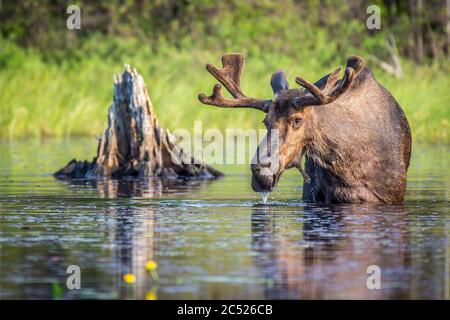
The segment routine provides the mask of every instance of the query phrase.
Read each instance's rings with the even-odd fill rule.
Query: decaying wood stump
[[[170,178],[217,178],[223,174],[205,163],[196,160],[189,154],[185,152],[173,134],[167,130],[160,127],[156,117],[142,76],[137,73],[136,69],[130,70],[129,66],[125,64],[125,70],[123,74],[114,77],[114,100],[108,111],[108,127],[104,132],[99,142],[97,155],[92,162],[71,160],[67,165],[53,174],[58,178],[92,178],[130,176],[140,176]]]

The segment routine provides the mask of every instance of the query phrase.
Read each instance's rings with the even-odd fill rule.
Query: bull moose
[[[274,141],[260,144],[251,165],[253,190],[257,192],[271,192],[276,186],[284,170],[291,168],[298,168],[303,176],[303,198],[304,202],[329,203],[350,203],[359,202],[382,203],[402,203],[406,187],[406,177],[411,155],[411,134],[406,116],[394,97],[376,80],[371,70],[366,66],[363,58],[356,56],[349,57],[343,78],[339,79],[341,67],[312,84],[299,76],[294,80],[305,89],[289,89],[285,74],[281,69],[272,75],[271,83],[275,97],[271,100],[246,97],[240,87],[240,78],[244,64],[244,57],[240,54],[227,54],[222,57],[223,68],[219,69],[210,63],[205,67],[231,94],[232,98],[225,97],[222,93],[220,84],[215,85],[211,97],[201,93],[198,98],[204,104],[227,108],[254,108],[266,113],[264,123],[268,130],[266,141]],[[276,130],[278,139],[269,138]],[[303,156],[305,160],[304,170],[302,166]],[[273,156],[275,148],[277,156]]]

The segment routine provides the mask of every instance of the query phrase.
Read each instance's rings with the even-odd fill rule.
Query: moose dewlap
[[[341,67],[314,83],[297,76],[296,82],[305,89],[290,89],[283,71],[279,70],[272,76],[271,83],[274,94],[273,100],[246,97],[240,87],[240,78],[244,63],[244,57],[239,54],[229,54],[222,57],[223,68],[219,69],[211,64],[207,64],[207,70],[229,91],[233,98],[227,98],[222,95],[220,84],[215,85],[211,97],[200,93],[199,100],[205,104],[230,108],[242,107],[258,109],[266,113],[264,123],[268,130],[266,141],[277,141],[260,145],[255,156],[258,161],[251,165],[253,190],[257,192],[270,192],[275,188],[284,170],[291,168],[297,168],[303,176],[303,200],[309,202],[342,203],[359,202],[398,203],[403,201],[406,185],[406,176],[411,154],[411,134],[407,119],[402,109],[394,98],[376,79],[361,57],[353,56],[349,57],[343,78],[339,79]],[[277,139],[269,139],[274,129],[278,135]],[[301,167],[303,156],[305,160],[305,168]]]

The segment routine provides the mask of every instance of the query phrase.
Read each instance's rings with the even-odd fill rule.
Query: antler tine
[[[213,88],[213,93],[211,96],[207,96],[203,93],[199,94],[198,98],[202,103],[221,107],[232,107],[226,103],[225,103],[227,99],[223,96],[220,84],[216,84]]]
[[[222,62],[223,68],[219,69],[212,64],[207,64],[206,69],[221,83],[222,83],[234,98],[240,98],[245,97],[240,87],[240,77],[243,69],[244,63],[244,57],[240,54],[228,54],[222,56]]]
[[[210,97],[202,93],[197,97],[202,103],[226,108],[239,107],[247,107],[256,109],[267,112],[271,104],[271,100],[268,100],[246,97],[240,87],[240,78],[244,64],[244,57],[240,54],[228,54],[223,56],[222,57],[222,69],[219,69],[212,64],[207,64],[206,68],[230,93],[234,99],[230,99],[223,96],[221,84],[216,84],[213,89],[213,93]]]
[[[342,67],[341,66],[338,68],[328,76],[328,78],[324,88],[322,90],[325,94],[325,95],[330,92],[331,92],[334,87],[335,87],[338,80],[339,75],[341,71]]]
[[[207,96],[203,93],[199,94],[198,98],[201,102],[205,104],[212,105],[225,108],[246,107],[257,109],[262,111],[267,112],[272,100],[265,100],[245,97],[236,99],[230,99],[223,96],[222,92],[222,88],[220,84],[216,84],[213,88],[213,93],[211,96]]]
[[[323,103],[325,100],[325,96],[322,92],[320,88],[306,80],[300,77],[296,77],[295,81],[300,85],[306,89],[317,99],[319,103]]]
[[[345,71],[345,73],[344,77],[341,81],[329,95],[329,100],[333,100],[339,96],[341,94],[347,90],[353,81],[355,77],[355,71],[353,68],[347,67]]]
[[[362,57],[356,56],[349,56],[347,60],[347,68],[349,67],[353,69],[354,69],[356,75],[362,71],[362,70],[365,66],[365,61]]]
[[[318,104],[326,104],[332,102],[337,99],[339,95],[343,94],[351,85],[359,73],[363,70],[365,66],[365,62],[363,58],[356,56],[350,56],[347,60],[347,65],[345,70],[345,74],[342,80],[339,81],[338,78],[342,67],[340,67],[330,74],[329,74],[325,84],[322,90],[314,84],[311,83],[300,77],[296,77],[296,82],[300,85],[307,89],[316,99]]]
[[[337,98],[337,97],[348,89],[356,77],[365,67],[365,63],[364,59],[358,56],[350,56],[347,60],[347,64],[344,77],[336,87],[327,95],[331,101]]]

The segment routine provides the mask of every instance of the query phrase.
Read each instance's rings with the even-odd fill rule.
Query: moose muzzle
[[[256,192],[271,192],[276,186],[280,175],[279,146],[278,130],[270,130],[269,132],[260,144],[252,160],[251,166],[252,174],[252,183],[251,181],[252,189]]]

